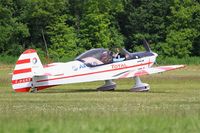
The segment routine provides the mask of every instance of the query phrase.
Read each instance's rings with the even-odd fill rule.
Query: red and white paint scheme
[[[116,85],[112,80],[115,79],[134,77],[136,82],[135,81],[135,86],[130,91],[148,91],[150,87],[147,83],[142,83],[139,76],[157,73],[184,67],[184,65],[174,65],[168,66],[152,67],[156,60],[157,54],[153,52],[149,49],[148,44],[146,44],[146,51],[144,52],[130,53],[124,49],[120,49],[117,58],[111,51],[101,48],[97,49],[93,49],[86,52],[77,57],[74,61],[63,63],[58,62],[49,64],[43,66],[35,50],[33,49],[29,49],[22,53],[17,62],[13,72],[12,81],[12,85],[13,89],[17,92],[35,92],[39,90],[54,86],[65,84],[74,83],[87,82],[105,80],[105,84],[97,89],[100,90],[111,90],[115,89]]]

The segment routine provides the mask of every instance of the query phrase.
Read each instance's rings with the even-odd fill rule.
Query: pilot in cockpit
[[[101,61],[105,64],[111,63],[112,61],[112,54],[111,56],[110,51],[105,51],[101,54],[100,61]]]
[[[124,61],[126,58],[126,54],[118,48],[114,48],[113,50],[112,48],[113,55],[112,53],[113,58],[113,62],[117,62]]]

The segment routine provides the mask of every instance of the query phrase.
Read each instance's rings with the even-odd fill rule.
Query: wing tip
[[[187,66],[185,65],[181,64],[183,65],[178,65],[177,69],[178,68],[185,68]]]

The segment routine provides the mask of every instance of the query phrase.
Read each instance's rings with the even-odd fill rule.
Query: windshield
[[[111,52],[107,50],[102,48],[97,48],[99,49],[92,49],[88,51],[87,51],[76,58],[76,60],[78,60],[84,62],[86,65],[91,66],[95,66],[111,63],[112,61],[112,57]]]

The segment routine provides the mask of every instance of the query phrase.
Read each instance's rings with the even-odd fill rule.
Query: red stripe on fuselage
[[[18,60],[16,64],[18,65],[21,64],[30,63],[30,59],[24,59],[22,60]]]
[[[36,82],[43,82],[47,81],[56,80],[62,79],[75,77],[82,76],[90,75],[95,74],[101,73],[114,71],[119,70],[123,70],[124,69],[136,67],[150,64],[153,62],[147,62],[149,63],[140,64],[131,66],[127,66],[122,68],[112,69],[106,70],[95,72],[88,73],[82,74],[73,75],[69,76],[62,77],[50,79],[40,80]]]
[[[19,74],[31,72],[31,68],[28,68],[24,69],[14,70],[13,74]]]

